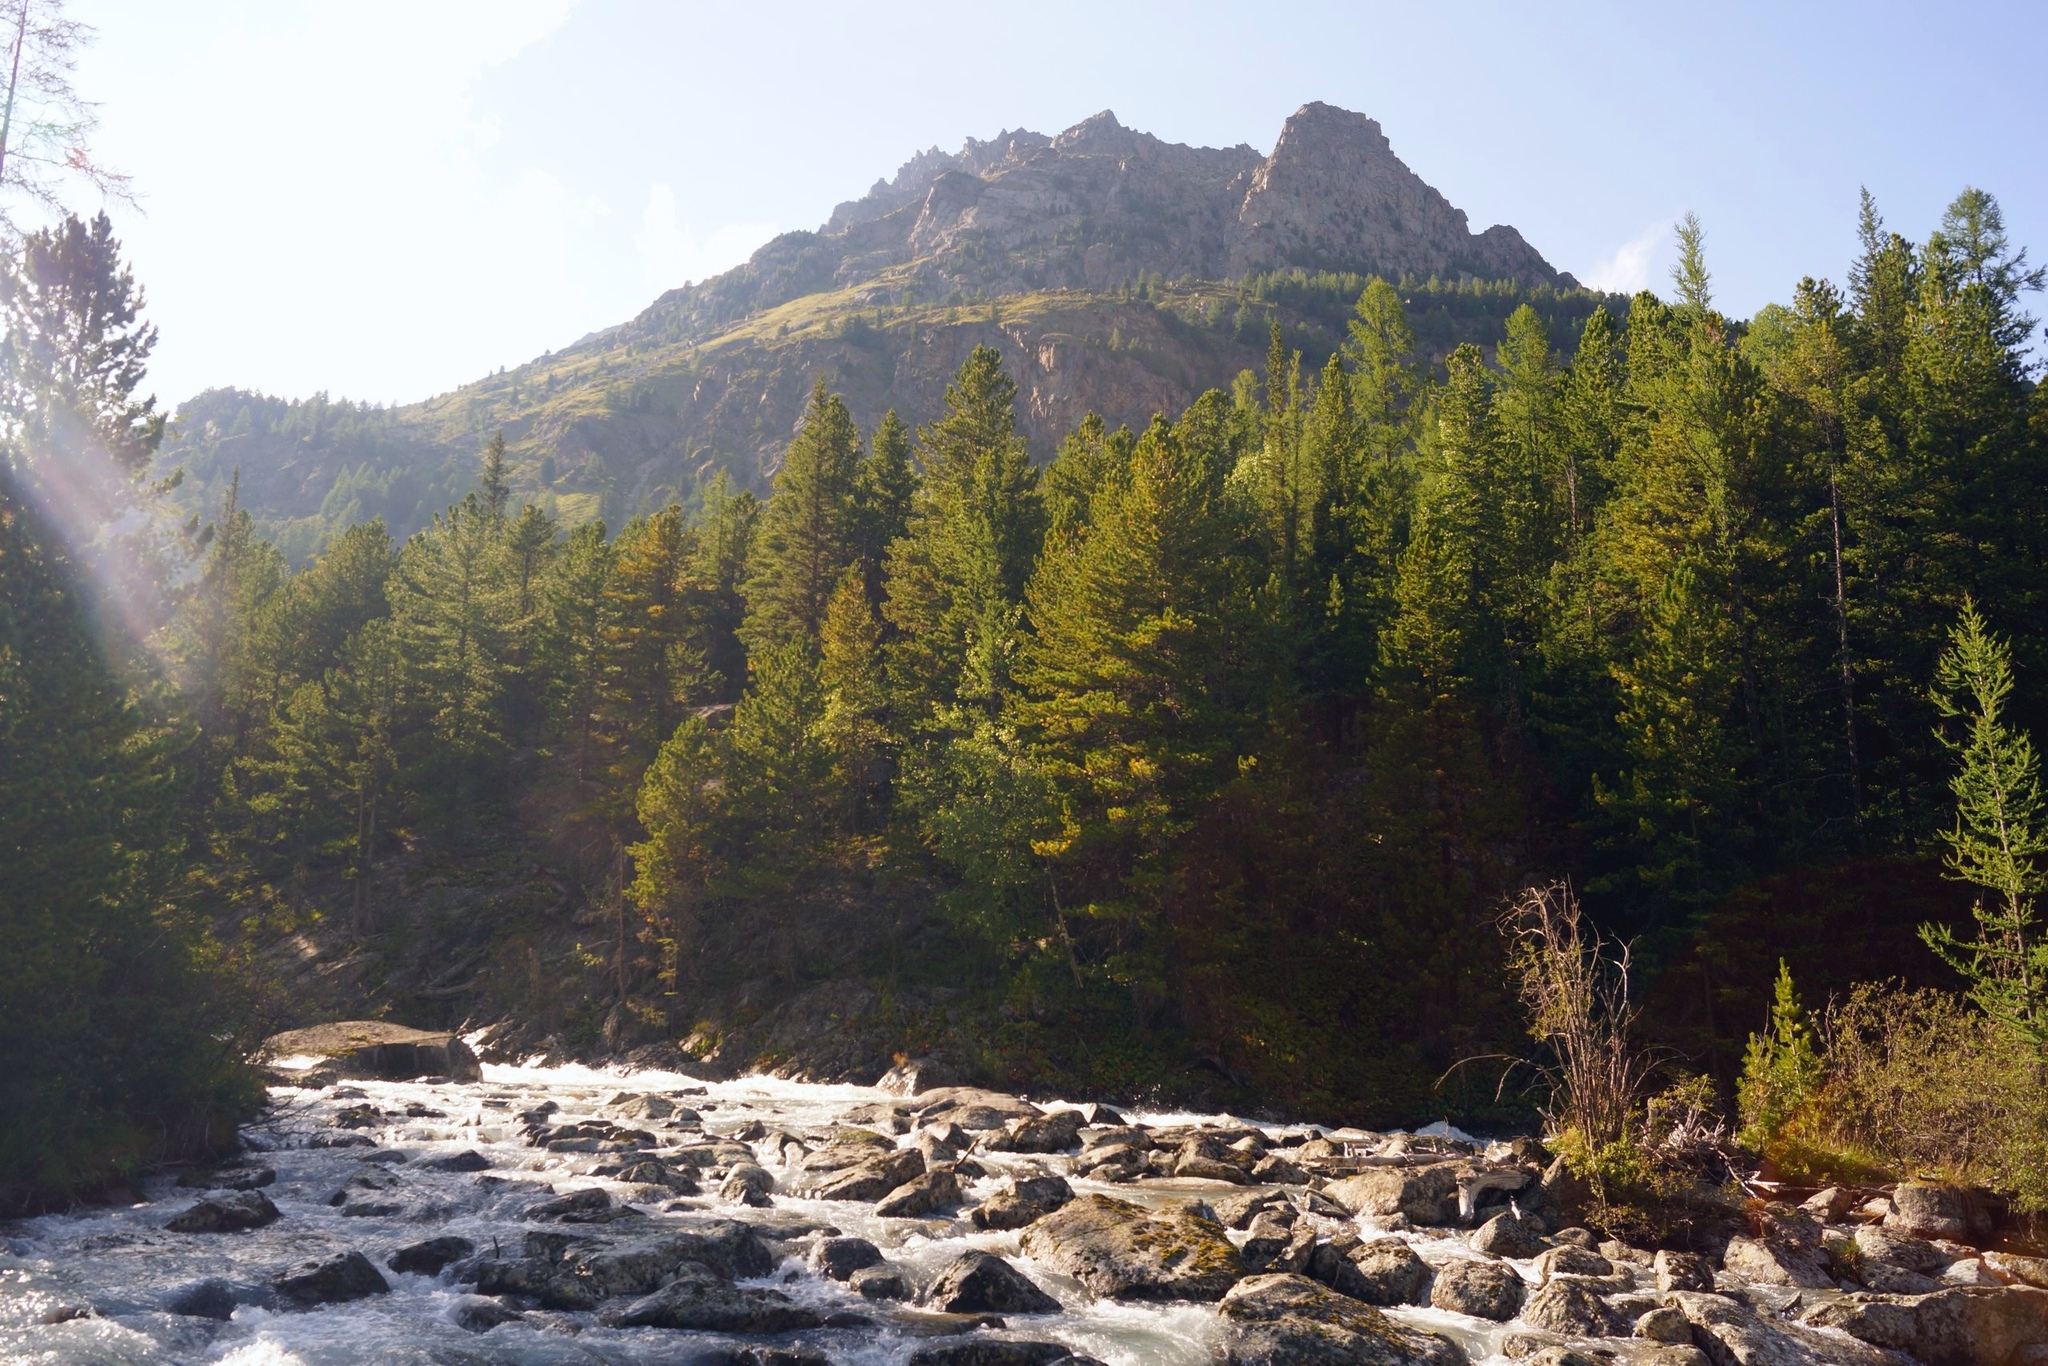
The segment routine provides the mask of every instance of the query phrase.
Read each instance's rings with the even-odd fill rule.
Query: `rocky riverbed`
[[[1393,1134],[1256,1125],[1226,1115],[1138,1114],[953,1088],[912,1093],[750,1078],[708,1084],[670,1073],[486,1065],[475,1082],[343,1080],[279,1088],[233,1164],[151,1178],[130,1202],[0,1226],[0,1360],[63,1363],[701,1363],[705,1366],[1057,1366],[1281,1366],[1528,1361],[1537,1366],[1781,1366],[1834,1361],[1862,1366],[2027,1366],[2047,1360],[2048,1266],[1972,1249],[1966,1209],[1919,1188],[1869,1207],[1840,1194],[1753,1211],[1751,1229],[1715,1257],[1633,1249],[1573,1227],[1531,1143],[1479,1145],[1453,1133]]]

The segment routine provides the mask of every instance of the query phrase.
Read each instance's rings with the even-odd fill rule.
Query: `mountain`
[[[1466,216],[1401,162],[1374,119],[1316,102],[1289,117],[1271,153],[1170,144],[1101,113],[1053,137],[1024,130],[917,155],[860,199],[838,205],[821,229],[781,234],[731,272],[665,293],[634,319],[521,366],[415,405],[388,410],[326,400],[289,403],[232,390],[209,391],[184,404],[165,461],[187,467],[190,499],[208,504],[239,469],[241,498],[294,555],[308,552],[331,528],[379,514],[404,533],[469,483],[482,436],[503,426],[524,492],[568,518],[620,517],[694,493],[717,468],[764,490],[815,376],[822,374],[867,426],[892,407],[914,422],[935,412],[947,380],[976,344],[996,345],[1020,386],[1022,429],[1041,458],[1090,410],[1136,426],[1263,362],[1270,320],[1315,364],[1343,339],[1343,316],[1369,274],[1403,281],[1423,348],[1438,358],[1459,340],[1497,340],[1501,319],[1525,298],[1537,304],[1563,343],[1598,302],[1506,225],[1471,232]]]

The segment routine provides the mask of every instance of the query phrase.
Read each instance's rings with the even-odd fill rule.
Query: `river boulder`
[[[1056,1271],[1073,1277],[1098,1296],[1122,1300],[1217,1300],[1246,1273],[1242,1258],[1219,1224],[1183,1208],[1170,1211],[1150,1211],[1126,1202],[1098,1194],[1081,1197],[1030,1225],[1023,1235],[1023,1251]]]
[[[1498,1261],[1456,1258],[1436,1268],[1428,1303],[1438,1309],[1496,1321],[1513,1319],[1522,1306],[1526,1285],[1514,1269]]]
[[[971,1212],[972,1223],[979,1229],[1002,1230],[1022,1228],[1064,1206],[1074,1198],[1074,1192],[1065,1178],[1055,1175],[1016,1178],[999,1188],[985,1201]]]
[[[1280,1273],[1250,1277],[1237,1283],[1224,1296],[1219,1307],[1225,1335],[1225,1358],[1230,1366],[1468,1366],[1466,1351],[1442,1336],[1399,1326],[1378,1310],[1299,1275]]]
[[[298,1308],[310,1308],[318,1305],[351,1301],[390,1292],[389,1283],[360,1251],[351,1251],[309,1261],[294,1267],[273,1282],[273,1287],[281,1299]]]
[[[281,1215],[273,1202],[259,1190],[222,1192],[202,1199],[170,1220],[165,1226],[168,1231],[179,1233],[211,1233],[234,1232],[264,1227],[278,1219]]]
[[[418,1030],[384,1021],[342,1021],[279,1033],[266,1039],[259,1054],[278,1078],[289,1081],[295,1069],[280,1064],[310,1065],[343,1078],[398,1081],[435,1077],[464,1082],[481,1080],[481,1067],[474,1053],[462,1039],[451,1032]]]
[[[1906,1353],[1930,1366],[2003,1366],[2007,1363],[2048,1357],[2048,1291],[2022,1286],[2003,1287],[1959,1287],[1922,1295],[1873,1297],[1825,1303],[1809,1313],[1803,1321],[1812,1326],[1837,1328],[1865,1343]],[[2021,1349],[2035,1349],[2023,1359]]]
[[[1382,1167],[1329,1183],[1320,1193],[1354,1215],[1385,1217],[1400,1215],[1421,1226],[1445,1226],[1457,1223],[1459,1163],[1446,1162],[1417,1167]]]
[[[943,1269],[926,1294],[926,1304],[943,1312],[958,1314],[988,1313],[1003,1314],[1034,1314],[1059,1312],[1060,1304],[1002,1258],[983,1251],[973,1250],[961,1254]]]
[[[598,1316],[603,1325],[620,1328],[647,1327],[689,1331],[770,1334],[819,1327],[824,1318],[814,1310],[797,1304],[778,1290],[737,1286],[698,1266],[684,1266],[670,1282],[650,1294],[621,1304],[607,1305]]]

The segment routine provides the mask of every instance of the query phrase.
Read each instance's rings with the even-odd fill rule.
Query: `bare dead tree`
[[[1542,1114],[1555,1133],[1573,1129],[1595,1147],[1619,1140],[1628,1134],[1655,1061],[1630,1041],[1638,1012],[1630,999],[1630,945],[1602,936],[1585,922],[1577,898],[1566,883],[1526,888],[1502,917],[1501,930],[1511,943],[1511,971],[1528,1014],[1530,1035],[1545,1046],[1549,1059],[1532,1064],[1549,1088],[1550,1099]]]
[[[4,104],[0,104],[0,229],[10,240],[20,235],[12,217],[14,203],[24,200],[42,210],[63,212],[66,186],[83,183],[107,199],[133,204],[130,178],[97,162],[88,144],[99,127],[96,106],[80,97],[72,82],[79,52],[97,36],[94,27],[66,16],[63,0],[5,0],[6,84]]]

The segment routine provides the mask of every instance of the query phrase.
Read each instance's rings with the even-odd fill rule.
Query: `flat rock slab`
[[[311,1057],[325,1060],[323,1066],[339,1077],[398,1081],[437,1076],[464,1082],[481,1080],[481,1066],[469,1046],[451,1032],[424,1031],[381,1021],[341,1021],[280,1033],[267,1038],[259,1055],[268,1060]]]
[[[1032,1224],[1023,1235],[1023,1251],[1052,1269],[1075,1278],[1096,1295],[1121,1300],[1217,1300],[1247,1272],[1241,1257],[1217,1223],[1184,1209],[1154,1212],[1097,1193],[1079,1198]]]
[[[1239,1282],[1225,1295],[1219,1307],[1226,1334],[1228,1366],[1467,1366],[1469,1359],[1463,1348],[1436,1334],[1406,1329],[1375,1309],[1297,1274],[1256,1275]]]

